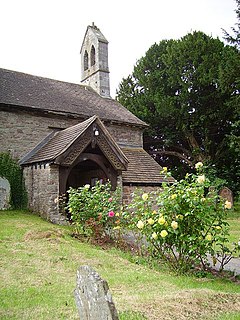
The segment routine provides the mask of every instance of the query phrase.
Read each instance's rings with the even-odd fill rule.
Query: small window
[[[84,58],[84,70],[85,72],[88,68],[88,54],[86,50],[85,49]]]
[[[95,48],[92,44],[91,53],[91,66],[95,65],[96,61],[95,56]]]

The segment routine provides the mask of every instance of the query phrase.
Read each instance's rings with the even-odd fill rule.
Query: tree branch
[[[174,156],[180,159],[185,161],[188,165],[192,167],[193,165],[192,161],[187,158],[187,157],[180,153],[176,151],[160,150],[162,151],[149,151],[150,154],[165,155],[169,155]]]

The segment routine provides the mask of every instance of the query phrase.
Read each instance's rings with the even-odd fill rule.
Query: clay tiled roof
[[[89,87],[78,84],[64,82],[13,71],[2,69],[0,69],[0,104],[5,105],[10,105],[17,109],[26,108],[34,110],[44,111],[50,113],[57,113],[76,116],[85,119],[97,115],[102,121],[106,120],[146,127],[146,123],[139,119],[115,100],[110,98],[104,98],[97,94],[94,90]]]
[[[97,116],[93,116],[87,120],[76,125],[72,126],[68,128],[50,135],[46,138],[20,161],[20,164],[23,165],[40,162],[49,161],[54,161],[58,157],[68,150],[68,149],[93,123],[98,125],[98,127],[103,133],[106,137],[114,153],[118,156],[119,160],[123,163],[126,168],[128,160],[120,148],[113,139],[101,121]]]
[[[123,183],[150,184],[160,184],[164,181],[166,182],[165,176],[159,172],[162,171],[162,167],[142,148],[122,148],[122,150],[128,159],[129,160],[128,167],[127,171],[122,171],[123,179]],[[170,179],[169,182],[174,182],[174,179]]]
[[[20,164],[27,164],[31,163],[47,161],[55,159],[59,154],[64,152],[92,123],[95,119],[95,117],[91,117],[91,118],[74,126],[72,126],[64,130],[56,132],[51,139],[47,140],[45,144],[42,141],[39,145],[39,147],[37,147],[20,161]]]

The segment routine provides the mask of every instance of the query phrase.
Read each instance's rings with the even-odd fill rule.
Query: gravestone
[[[113,302],[112,298],[107,282],[100,277],[98,273],[93,270],[90,266],[81,266],[77,272],[77,285],[74,293],[79,314],[81,320],[119,320],[118,316],[117,311]]]
[[[233,196],[232,192],[229,188],[225,187],[223,187],[219,193],[219,194],[225,201],[229,201],[233,207]]]
[[[4,210],[9,208],[10,206],[10,185],[8,180],[4,178],[0,177],[0,210]]]

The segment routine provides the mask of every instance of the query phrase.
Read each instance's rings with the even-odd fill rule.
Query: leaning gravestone
[[[90,266],[81,266],[77,272],[77,286],[74,293],[79,314],[81,320],[119,320],[118,316],[117,311],[113,302],[112,298],[107,282],[100,277],[98,273],[93,270]]]
[[[4,210],[9,208],[10,206],[10,185],[8,180],[4,178],[0,177],[0,210]]]
[[[225,187],[223,187],[219,193],[219,194],[225,201],[229,201],[233,207],[233,196],[232,192],[229,188]]]

